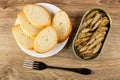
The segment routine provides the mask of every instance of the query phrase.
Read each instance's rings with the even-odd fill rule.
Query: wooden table
[[[0,80],[119,80],[120,78],[120,0],[60,0],[62,1],[56,0],[8,0],[0,0]],[[26,4],[34,3],[38,3],[39,2],[45,2],[53,4],[59,7],[67,12],[72,20],[73,26],[73,30],[71,35],[67,44],[62,51],[60,51],[57,55],[47,58],[41,59],[32,57],[26,54],[20,50],[15,41],[11,32],[11,28],[14,24],[17,16],[16,15],[21,8]],[[87,61],[82,60],[78,58],[73,54],[71,46],[73,39],[80,22],[83,15],[86,11],[91,9],[97,7],[101,8],[105,10],[109,13],[111,17],[113,22],[110,33],[104,47],[103,51],[100,56],[93,60]],[[23,60],[26,60],[24,59],[37,60],[44,62],[49,65],[64,67],[69,67],[73,68],[73,67],[77,68],[86,67],[91,69],[96,72],[95,73],[90,75],[83,75],[71,72],[59,70],[52,69],[48,69],[41,71],[37,71],[23,68],[22,66]]]

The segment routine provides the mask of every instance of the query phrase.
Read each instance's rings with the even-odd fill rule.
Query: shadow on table
[[[72,45],[73,40],[77,31],[81,21],[82,17],[84,13],[79,13],[81,14],[77,14],[74,16],[70,16],[72,20],[72,27],[73,25],[71,35],[70,34],[69,39],[65,47],[66,48],[67,48]]]

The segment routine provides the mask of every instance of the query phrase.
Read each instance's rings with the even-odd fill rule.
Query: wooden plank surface
[[[120,0],[60,0],[11,0],[0,0],[0,80],[119,80],[120,78],[120,29]],[[72,20],[73,26],[73,30],[69,40],[67,44],[62,51],[60,51],[57,55],[47,58],[41,59],[32,57],[26,54],[24,54],[17,45],[15,41],[11,32],[11,28],[15,22],[16,18],[16,15],[21,8],[26,4],[34,3],[38,3],[39,2],[45,2],[53,4],[59,7],[67,12]],[[83,15],[86,11],[96,7],[101,8],[105,10],[109,13],[111,17],[113,22],[110,33],[104,47],[103,51],[100,56],[93,60],[87,61],[82,60],[78,58],[73,54],[71,46],[73,39],[80,22]],[[96,73],[89,75],[82,75],[71,72],[59,70],[51,69],[47,69],[42,71],[38,71],[26,69],[22,67],[23,60],[26,60],[24,59],[37,60],[44,62],[49,65],[64,67],[69,67],[73,68],[73,67],[78,68],[85,67],[90,68]]]

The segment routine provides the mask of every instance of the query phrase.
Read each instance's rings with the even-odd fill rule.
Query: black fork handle
[[[58,69],[63,70],[75,72],[81,74],[87,75],[93,73],[93,71],[87,68],[68,68],[60,67],[48,66],[48,68],[54,69]]]

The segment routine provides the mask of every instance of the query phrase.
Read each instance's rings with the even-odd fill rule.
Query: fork
[[[38,61],[28,60],[24,60],[23,67],[32,69],[37,70],[43,70],[47,68],[54,69],[59,69],[69,71],[75,72],[80,74],[87,75],[93,73],[93,71],[87,68],[70,68],[58,67],[46,65],[45,63]]]

